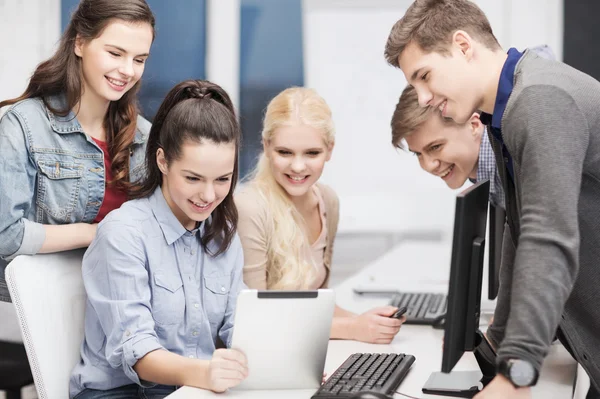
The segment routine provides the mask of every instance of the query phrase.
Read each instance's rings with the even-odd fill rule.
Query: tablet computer
[[[237,349],[246,354],[248,361],[248,377],[234,389],[238,390],[261,389],[316,389],[321,385],[331,327],[335,304],[334,292],[328,288],[312,291],[272,291],[242,290],[238,296],[233,329],[232,348]]]

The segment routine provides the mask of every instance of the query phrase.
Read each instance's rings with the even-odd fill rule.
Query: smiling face
[[[273,176],[290,197],[301,197],[307,194],[312,185],[316,183],[322,174],[325,163],[330,159],[333,146],[325,143],[323,133],[317,129],[306,125],[295,125],[277,128],[269,142],[264,144],[264,148]]]
[[[453,39],[449,46],[450,55],[446,55],[436,52],[425,53],[418,45],[413,42],[409,43],[399,58],[399,63],[408,83],[417,90],[419,105],[423,107],[428,106],[439,109],[443,116],[451,118],[459,124],[466,123],[474,112],[479,109],[483,101],[482,79],[473,57],[474,52],[472,40],[466,32],[458,31],[453,34]]]
[[[443,121],[439,114],[432,114],[432,116],[413,133],[405,137],[409,150],[417,155],[422,169],[441,178],[452,189],[458,189],[465,183],[468,178],[476,178],[481,140],[484,129],[477,114],[473,115],[469,123],[461,125],[451,122]]]
[[[138,82],[144,71],[145,62],[148,57],[153,38],[153,33],[151,25],[147,23],[130,23],[119,20],[113,20],[105,28],[99,36],[88,42],[82,40],[78,38],[74,49],[76,56],[81,57],[84,95],[94,99],[94,102],[104,102],[117,101]]]
[[[180,158],[167,163],[162,149],[157,150],[157,162],[162,174],[162,192],[173,213],[186,229],[193,230],[197,223],[206,220],[219,204],[223,201],[230,191],[234,169],[236,148],[234,143],[216,144],[210,141],[199,143],[188,142],[182,145]]]

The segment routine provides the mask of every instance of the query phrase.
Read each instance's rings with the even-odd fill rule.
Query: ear
[[[79,57],[82,57],[82,47],[83,49],[84,42],[80,35],[78,33],[75,40],[74,49],[75,54]]]
[[[462,30],[456,30],[452,36],[452,47],[458,49],[461,54],[469,61],[473,56],[473,40],[471,36],[466,32]]]
[[[157,165],[159,169],[162,173],[166,175],[168,172],[168,164],[165,157],[164,150],[161,148],[157,149],[156,158]]]
[[[263,147],[263,152],[268,159],[270,157],[269,144],[270,144],[268,140],[263,139],[261,140]]]
[[[472,133],[473,137],[476,139],[480,140],[484,130],[484,126],[480,119],[480,116],[476,111],[471,117],[468,123],[469,123]]]
[[[327,154],[326,161],[329,161],[331,159],[334,146],[335,146],[335,142],[333,142],[329,144],[327,149],[328,153]]]

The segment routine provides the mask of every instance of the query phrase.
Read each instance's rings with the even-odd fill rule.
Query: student
[[[17,98],[0,102],[0,107],[12,105],[0,120],[0,229],[0,301],[10,301],[3,273],[7,262],[18,255],[55,252],[88,246],[96,233],[96,225],[107,213],[121,205],[127,198],[129,187],[144,174],[143,161],[149,123],[138,115],[136,95],[154,36],[154,17],[145,0],[82,0],[72,17],[54,55],[36,68],[24,93]]]
[[[410,6],[404,17],[395,24],[389,36],[385,51],[388,62],[402,70],[409,84],[416,88],[420,105],[439,109],[443,116],[464,124],[478,108],[483,111],[482,120],[488,127],[505,193],[508,227],[505,231],[499,298],[493,324],[488,331],[488,339],[498,350],[498,375],[477,398],[531,397],[528,385],[533,385],[555,333],[590,376],[592,387],[589,397],[597,398],[600,385],[600,339],[598,333],[600,310],[597,283],[600,279],[599,259],[600,235],[597,222],[600,218],[600,162],[597,155],[600,150],[600,121],[597,117],[600,100],[600,82],[562,63],[544,59],[527,49],[522,53],[514,49],[504,52],[499,45],[483,12],[473,3],[466,0],[418,0]],[[510,375],[526,376],[519,382]]]
[[[285,90],[272,99],[267,108],[262,132],[263,152],[251,180],[235,197],[240,215],[238,229],[244,250],[244,279],[248,287],[258,289],[291,290],[327,288],[330,273],[334,242],[339,216],[339,199],[331,188],[318,182],[326,162],[330,159],[334,145],[334,127],[329,106],[313,89],[294,87]],[[390,343],[398,332],[404,319],[388,318],[398,309],[389,306],[374,309],[358,316],[336,306],[331,333],[332,338],[352,339],[374,343]]]
[[[422,169],[441,178],[451,189],[457,189],[463,186],[468,179],[472,181],[490,180],[490,201],[493,205],[504,208],[504,195],[496,166],[492,148],[478,113],[474,113],[466,124],[459,124],[450,119],[442,117],[438,110],[430,107],[423,108],[419,106],[416,92],[413,86],[407,85],[403,91],[397,104],[391,121],[392,133],[392,143],[396,148],[404,149],[403,140],[407,143],[409,151],[416,155]]]
[[[479,113],[475,112],[465,124],[459,124],[448,118],[443,118],[438,110],[431,107],[421,107],[418,102],[417,93],[412,85],[407,85],[403,91],[396,106],[391,122],[392,134],[392,145],[399,149],[404,149],[402,140],[406,141],[409,150],[418,157],[422,169],[443,179],[446,184],[452,189],[457,189],[463,186],[468,178],[471,182],[490,180],[490,202],[495,206],[504,209],[504,194],[495,161],[493,150],[484,125],[481,121]],[[555,59],[553,51],[546,44],[530,48],[537,54],[548,59]]]
[[[236,234],[237,214],[232,195],[237,179],[237,166],[240,131],[230,98],[221,87],[206,81],[181,82],[169,92],[159,109],[150,132],[146,157],[147,175],[131,201],[111,213],[100,223],[96,237],[85,254],[82,267],[83,279],[88,297],[85,322],[85,336],[81,351],[81,360],[74,370],[70,382],[70,398],[162,398],[175,391],[176,386],[188,385],[221,392],[240,383],[247,376],[247,361],[242,353],[229,349],[216,349],[220,342],[230,347],[235,306],[239,291],[243,288],[243,251]]]

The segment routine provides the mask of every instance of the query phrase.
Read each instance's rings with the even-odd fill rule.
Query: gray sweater
[[[502,118],[501,127],[503,140],[513,159],[514,185],[505,167],[499,142],[491,137],[505,192],[508,226],[505,230],[499,294],[494,323],[489,332],[491,340],[499,346],[498,359],[522,358],[533,362],[539,369],[559,326],[579,363],[585,368],[596,388],[600,388],[600,83],[591,77],[562,63],[544,59],[527,50],[516,66],[513,89]]]

